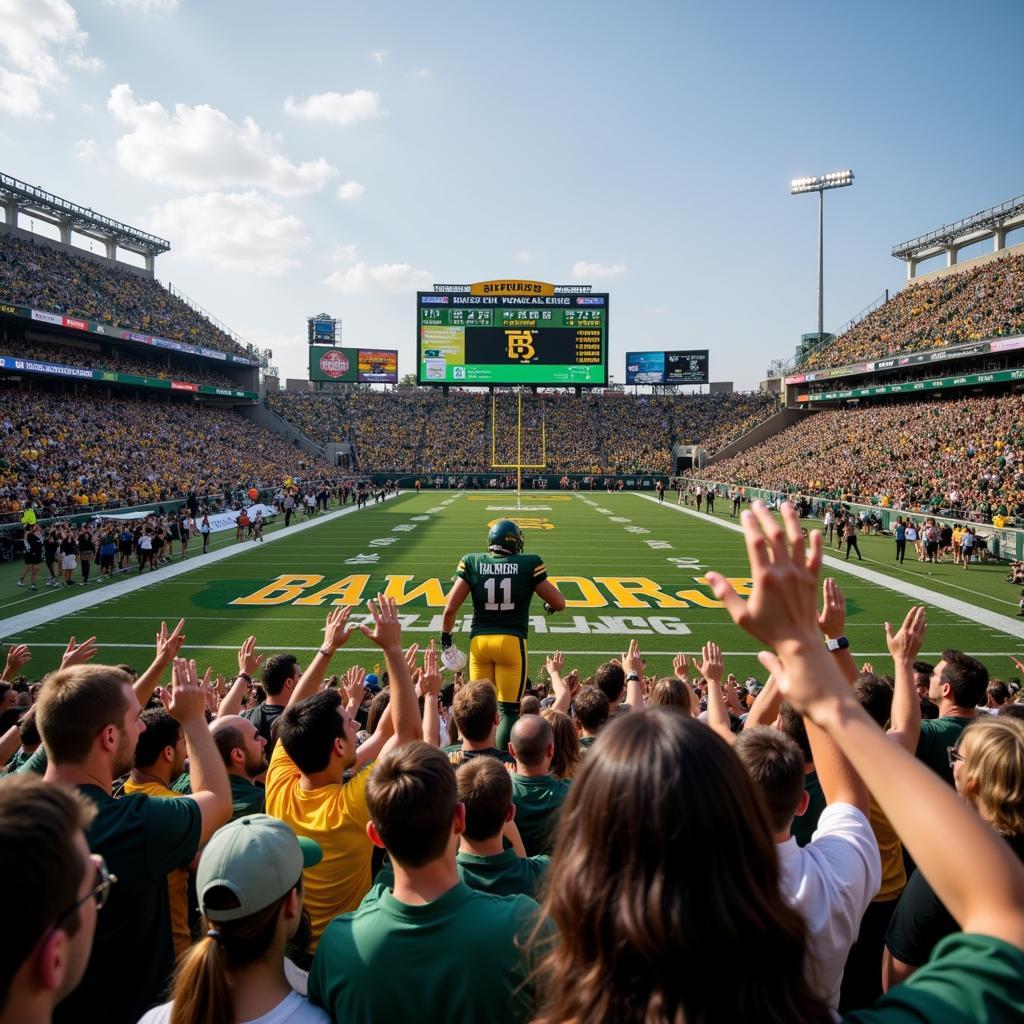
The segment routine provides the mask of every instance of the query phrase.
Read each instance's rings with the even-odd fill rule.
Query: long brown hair
[[[541,711],[541,715],[551,726],[554,737],[554,755],[550,770],[552,775],[560,779],[571,779],[576,775],[581,759],[580,747],[578,733],[569,716],[553,708],[546,708]]]
[[[648,1024],[753,1021],[781,1024],[821,1024],[832,1019],[824,1002],[813,994],[804,976],[806,935],[803,918],[785,903],[779,891],[778,857],[761,797],[726,743],[705,726],[669,707],[653,707],[618,717],[599,734],[563,806],[541,918],[551,918],[557,933],[546,943],[538,926],[540,1022],[551,1024],[573,1021]]]
[[[173,1003],[169,1024],[229,1024],[235,1019],[228,973],[256,961],[267,951],[273,941],[281,908],[289,893],[264,908],[240,919],[224,922],[210,922],[203,918],[203,925],[209,932],[180,956],[175,972],[171,996]],[[205,894],[206,905],[212,909],[227,909],[238,904],[237,897],[226,888],[220,888]]]

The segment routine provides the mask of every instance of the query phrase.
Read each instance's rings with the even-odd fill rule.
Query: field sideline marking
[[[57,604],[48,605],[4,619],[0,620],[0,638],[16,635],[158,583],[167,582],[181,575],[257,549],[251,542],[244,542],[165,567],[158,573],[136,574],[109,584],[95,584],[95,588],[79,594]],[[330,512],[267,535],[260,548],[350,514],[364,510],[354,505]],[[411,492],[407,491],[397,495],[385,495],[385,503],[399,497],[407,497]]]
[[[842,571],[905,596],[956,614],[979,625],[986,625],[1019,639],[1024,639],[1024,622],[931,590],[924,587],[898,580],[855,563],[824,555],[823,564],[835,570]],[[743,533],[741,525],[723,522],[680,505],[661,502],[655,497],[632,492],[638,497],[735,532]]]

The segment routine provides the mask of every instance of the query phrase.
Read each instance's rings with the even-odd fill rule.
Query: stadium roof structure
[[[950,253],[955,263],[955,250],[990,237],[996,237],[996,251],[1004,247],[1006,230],[1024,224],[1024,194],[993,207],[933,230],[927,233],[894,246],[891,251],[892,256],[913,265],[943,252]]]
[[[61,241],[69,245],[71,231],[105,242],[108,248],[108,258],[114,258],[114,246],[145,256],[147,268],[151,270],[154,257],[171,249],[169,241],[98,213],[6,174],[0,173],[0,201],[7,210],[7,223],[17,227],[17,214],[27,214],[56,225],[61,230]]]

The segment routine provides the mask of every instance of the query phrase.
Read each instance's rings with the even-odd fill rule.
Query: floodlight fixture
[[[849,186],[854,183],[854,171],[847,169],[817,176],[798,178],[791,181],[791,196],[814,192],[819,193],[819,235],[818,244],[817,331],[819,344],[824,333],[823,328],[823,193],[827,190]]]

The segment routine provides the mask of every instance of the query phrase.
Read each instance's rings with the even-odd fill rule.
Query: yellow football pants
[[[517,636],[507,635],[479,635],[471,639],[469,650],[469,680],[488,679],[495,683],[499,703],[517,703],[521,700],[527,677],[527,645],[525,640]]]

